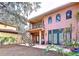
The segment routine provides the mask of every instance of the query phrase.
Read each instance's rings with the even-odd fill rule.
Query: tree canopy
[[[29,43],[29,46],[32,46],[33,45],[32,42],[30,35],[28,35],[28,33],[26,31],[25,27],[27,24],[27,18],[32,12],[33,11],[38,11],[36,10],[40,8],[40,2],[31,2],[33,3],[29,2],[0,2],[0,22],[5,24],[8,25],[16,27],[18,33],[22,35],[22,38],[21,38],[24,42],[25,43]],[[29,36],[29,37],[28,38],[28,36]]]
[[[15,26],[19,31],[23,32],[24,30],[24,26],[26,26],[27,25],[26,20],[27,22],[27,18],[32,12],[33,11],[38,11],[36,10],[40,8],[40,2],[0,2],[0,22],[5,23],[7,25]]]

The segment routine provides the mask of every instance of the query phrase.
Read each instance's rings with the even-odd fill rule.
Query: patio
[[[43,49],[31,47],[22,45],[3,45],[5,46],[0,46],[0,56],[61,56],[63,54],[57,54],[59,53],[52,51],[47,52],[49,53],[45,53],[45,50]],[[41,46],[40,45],[40,47],[41,47]]]

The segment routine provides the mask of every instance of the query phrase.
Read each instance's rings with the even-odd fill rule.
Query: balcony
[[[32,29],[39,28],[43,28],[43,25],[41,23],[40,25],[36,25],[32,26]]]
[[[32,29],[43,28],[44,28],[44,25],[42,24],[33,24],[35,25],[30,25],[30,27],[28,28]]]

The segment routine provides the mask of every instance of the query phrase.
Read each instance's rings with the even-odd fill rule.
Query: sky
[[[32,18],[39,15],[44,13],[50,10],[58,7],[67,3],[72,2],[79,2],[79,0],[0,0],[0,2],[41,2],[41,8],[36,12],[33,11],[29,16],[28,19]]]
[[[37,16],[46,12],[50,10],[58,7],[65,4],[70,3],[68,1],[64,1],[62,2],[59,0],[54,0],[56,1],[52,0],[46,0],[48,1],[44,0],[45,1],[41,1],[41,6],[40,4],[41,8],[36,11],[38,12],[33,11],[28,18],[29,18],[29,19]]]

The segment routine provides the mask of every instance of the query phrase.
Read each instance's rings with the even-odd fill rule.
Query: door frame
[[[55,41],[56,40],[57,42],[56,43],[54,42],[55,45],[59,45],[59,36],[58,29],[54,29],[53,31],[53,35],[56,34],[57,39],[53,39]]]
[[[48,30],[48,44],[52,44],[52,42],[50,43],[49,35],[49,31],[51,31],[52,34],[52,30]]]
[[[57,43],[53,43],[57,45],[60,45],[61,43],[60,43],[60,39],[59,39],[60,38],[59,35],[60,35],[60,33],[63,33],[63,28],[60,29],[55,29],[53,30],[53,36],[55,32],[57,34]],[[54,37],[54,36],[53,37]],[[54,40],[54,39],[53,39]]]
[[[63,31],[63,28],[58,29],[48,30],[48,44],[51,44],[60,45],[61,44],[60,41],[59,37],[60,33],[64,32]],[[57,43],[54,43],[54,33],[57,34]],[[49,31],[51,31],[52,40],[51,38],[51,41],[53,42],[50,43],[49,35]]]

